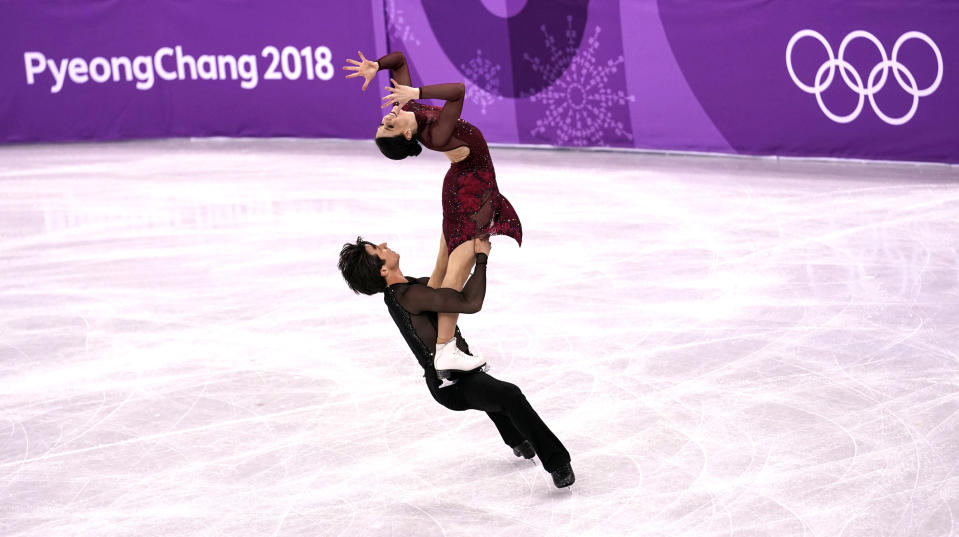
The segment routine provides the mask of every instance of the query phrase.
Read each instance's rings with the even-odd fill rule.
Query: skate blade
[[[456,384],[460,378],[476,373],[488,371],[489,367],[488,363],[474,369],[468,371],[458,370],[438,370],[436,373],[437,377],[441,382],[438,388],[445,388]]]
[[[484,372],[489,370],[489,365],[484,363],[483,365],[470,370],[458,370],[454,369],[442,370],[436,370],[437,377],[441,380],[446,379],[454,379],[458,377],[479,372]]]
[[[455,385],[457,381],[452,381],[447,378],[443,378],[441,384],[437,387],[440,389]]]

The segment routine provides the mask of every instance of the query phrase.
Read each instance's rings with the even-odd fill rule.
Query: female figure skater
[[[522,230],[520,221],[510,202],[499,192],[487,143],[479,129],[460,118],[466,90],[462,82],[413,87],[403,52],[395,51],[375,61],[368,60],[358,51],[359,60],[348,59],[344,70],[356,71],[345,78],[364,77],[363,87],[364,91],[380,69],[390,69],[393,86],[386,88],[390,93],[383,98],[386,106],[394,107],[377,128],[375,140],[382,153],[395,161],[421,153],[420,143],[433,150],[444,152],[452,163],[442,185],[443,221],[439,252],[428,286],[462,290],[474,264],[473,238],[497,234],[508,235],[521,244]],[[447,379],[455,371],[468,371],[483,367],[485,360],[461,352],[457,347],[454,336],[458,313],[440,313],[438,317],[437,338],[434,366],[440,378]],[[446,101],[441,108],[418,103],[413,99],[440,99]]]

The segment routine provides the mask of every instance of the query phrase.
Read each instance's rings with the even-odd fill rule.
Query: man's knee
[[[499,394],[503,401],[509,403],[513,403],[525,401],[525,397],[519,387],[511,383],[504,382],[499,391]]]

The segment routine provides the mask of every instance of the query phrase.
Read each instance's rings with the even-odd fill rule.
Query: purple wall
[[[375,93],[360,95],[341,78],[340,64],[347,51],[382,49],[375,43],[373,2],[329,2],[206,0],[193,2],[162,0],[143,2],[108,0],[15,0],[0,3],[0,69],[2,73],[0,141],[45,141],[182,136],[361,136],[371,128],[361,129],[357,123],[375,123],[379,117]],[[286,58],[287,68],[270,69],[272,61]],[[70,63],[75,60],[76,76],[70,77]],[[114,69],[112,58],[122,58]],[[362,21],[354,31],[353,21]]]
[[[492,142],[927,161],[959,163],[959,88],[952,82],[959,65],[959,3],[935,1],[745,1],[731,2],[660,0],[359,0],[355,2],[323,2],[216,0],[192,2],[157,0],[152,2],[13,0],[0,3],[0,142],[45,141],[215,135],[366,138],[371,135],[380,116],[379,102],[385,74],[364,94],[357,80],[344,80],[341,66],[360,49],[371,59],[393,48],[406,51],[416,84],[464,80],[469,87],[464,117],[480,126]]]

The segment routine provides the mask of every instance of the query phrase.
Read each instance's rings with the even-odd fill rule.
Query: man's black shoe
[[[557,488],[562,488],[567,487],[573,484],[575,480],[575,476],[570,464],[568,463],[551,472],[551,475],[554,483]]]

